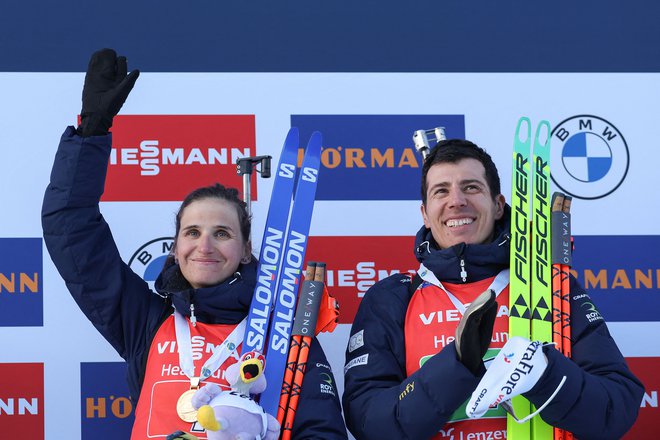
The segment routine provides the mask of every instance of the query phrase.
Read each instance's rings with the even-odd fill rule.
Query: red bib
[[[204,429],[196,423],[187,423],[180,419],[176,411],[176,404],[181,394],[190,389],[190,380],[182,371],[179,365],[179,358],[175,333],[174,317],[170,316],[163,323],[152,341],[148,357],[143,385],[135,414],[135,421],[132,432],[131,440],[162,438],[178,430],[194,433],[200,439],[207,439]],[[236,325],[205,324],[198,322],[194,327],[189,324],[195,374],[199,375],[204,362],[212,355],[214,350],[219,348]],[[217,383],[223,388],[230,388],[224,377],[225,369],[237,361],[240,350],[240,344],[236,349],[214,374],[199,385],[203,386],[207,382]]]
[[[444,290],[425,281],[414,293],[408,306],[405,323],[406,365],[407,375],[409,376],[416,371],[431,357],[442,350],[446,345],[454,341],[457,327],[462,315]],[[481,419],[474,420],[468,419],[465,410],[467,400],[454,413],[448,422],[433,439],[451,438],[458,439],[489,438],[506,439],[506,413],[499,407],[488,411]],[[494,358],[499,350],[508,341],[508,305],[509,291],[508,286],[497,296],[498,311],[494,326],[492,340],[484,359]],[[490,286],[495,276],[478,282],[463,284],[442,283],[444,287],[466,306]],[[484,433],[482,438],[476,434]],[[444,378],[449,382],[452,378]]]

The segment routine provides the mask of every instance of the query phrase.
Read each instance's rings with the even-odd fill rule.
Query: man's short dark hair
[[[427,175],[429,170],[433,165],[441,163],[457,163],[463,159],[470,158],[478,160],[484,167],[486,180],[493,199],[501,193],[500,182],[498,171],[490,155],[483,149],[470,141],[459,139],[449,139],[437,143],[425,160],[422,169],[421,194],[423,204],[426,206],[428,185],[427,182]]]

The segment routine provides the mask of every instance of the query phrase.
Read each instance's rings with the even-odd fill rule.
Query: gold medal
[[[192,404],[192,397],[199,388],[200,381],[200,377],[191,377],[191,385],[190,389],[184,392],[178,399],[176,409],[179,416],[184,422],[192,423],[197,421],[197,411]]]
[[[190,389],[182,394],[178,399],[176,409],[177,409],[177,413],[182,420],[189,423],[197,422],[197,410],[193,407],[192,402],[192,398],[197,389]]]

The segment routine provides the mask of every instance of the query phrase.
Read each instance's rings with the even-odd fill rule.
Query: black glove
[[[497,312],[497,303],[495,300],[496,296],[493,290],[489,289],[477,297],[470,305],[465,312],[458,326],[456,333],[456,347],[459,361],[463,363],[475,376],[481,368],[483,358],[491,341],[494,324]]]
[[[134,70],[127,76],[127,62],[125,57],[118,57],[115,51],[111,49],[103,49],[94,53],[90,60],[85,79],[82,98],[81,123],[77,130],[78,134],[83,137],[106,135],[112,124],[114,116],[118,113],[139,76],[139,70]]]

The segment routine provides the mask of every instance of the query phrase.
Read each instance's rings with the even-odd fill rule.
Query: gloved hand
[[[497,312],[497,303],[495,300],[496,296],[493,290],[489,289],[477,297],[469,306],[466,310],[457,328],[455,342],[458,358],[475,376],[479,371],[483,362],[483,358],[491,341],[493,328]]]
[[[471,418],[479,418],[491,407],[502,404],[521,394],[525,393],[533,388],[539,380],[548,365],[548,361],[542,349],[543,343],[536,341],[531,341],[522,337],[511,337],[490,365],[486,373],[473,393],[466,409],[466,414]],[[520,420],[512,413],[518,423],[523,423],[542,410],[555,396],[565,381],[565,376],[555,391],[545,403],[534,413]]]
[[[125,57],[118,57],[115,51],[111,49],[103,49],[94,53],[90,60],[85,79],[82,98],[81,123],[77,130],[78,134],[83,137],[106,135],[112,124],[114,116],[118,113],[139,76],[139,70],[134,70],[127,76],[127,62]]]

